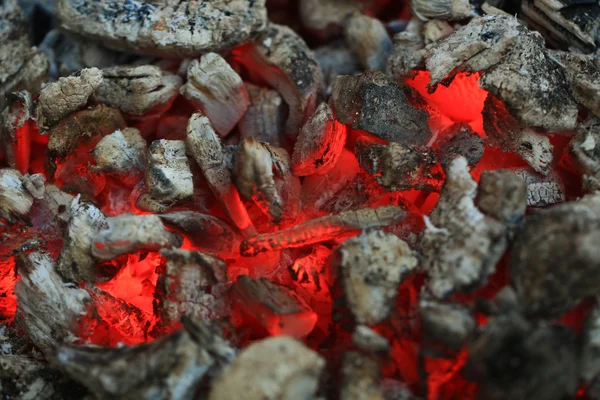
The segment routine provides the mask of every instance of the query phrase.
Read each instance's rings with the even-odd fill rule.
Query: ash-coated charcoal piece
[[[439,134],[441,137],[448,138],[444,140],[439,140],[438,157],[442,166],[446,167],[452,160],[458,156],[464,156],[470,167],[475,167],[484,154],[484,140],[478,134],[474,132],[468,124],[454,124]]]
[[[92,246],[95,235],[102,230],[108,228],[108,223],[106,217],[102,211],[91,203],[82,201],[79,194],[71,203],[68,210],[68,224],[63,233],[63,247],[57,261],[56,271],[67,281],[79,283],[86,282],[95,282],[101,278],[97,276],[96,265],[96,260],[92,255]]]
[[[425,145],[429,140],[432,134],[428,122],[429,115],[426,111],[416,108],[409,103],[404,87],[397,84],[388,76],[380,72],[368,72],[358,76],[338,76],[333,84],[332,98],[337,118],[341,123],[352,124],[353,128],[365,130],[381,139],[392,142],[401,142],[406,144]]]
[[[454,28],[449,24],[451,23],[437,19],[426,21],[423,25],[422,31],[423,39],[426,45],[430,44],[447,37],[454,32]]]
[[[151,65],[143,65],[139,66],[119,66],[103,69],[102,74],[104,78],[94,94],[96,101],[119,109],[124,113],[133,117],[138,117],[148,114],[161,114],[169,108],[179,93],[182,81],[179,76],[161,71],[159,67]]]
[[[516,227],[521,224],[525,215],[527,204],[527,185],[520,176],[508,170],[489,170],[482,173],[479,180],[477,196],[475,202],[476,206],[485,214],[495,218],[505,224],[510,232],[514,232]]]
[[[289,112],[284,131],[285,136],[294,139],[303,123],[313,114],[317,104],[318,91],[322,84],[322,78],[321,69],[312,52],[302,38],[289,28],[285,26],[269,23],[265,32],[258,37],[254,43],[242,46],[233,51],[234,58],[272,87],[278,91],[288,105]]]
[[[313,329],[317,321],[318,316],[306,303],[301,297],[291,290],[281,285],[276,284],[264,278],[256,279],[242,274],[233,285],[233,294],[243,311],[256,320],[272,335],[285,335],[300,339],[306,337]]]
[[[470,72],[483,71],[479,80],[479,85],[503,101],[510,112],[524,125],[543,128],[548,131],[567,131],[576,127],[578,107],[570,94],[567,82],[560,68],[545,49],[542,37],[538,34],[528,30],[513,17],[489,15],[484,17],[475,18],[447,38],[429,46],[425,55],[427,68],[431,73],[431,92],[440,83],[449,84],[456,73],[462,70]]]
[[[340,391],[340,398],[350,400],[385,400],[380,382],[381,377],[380,368],[378,361],[366,355],[356,351],[347,351],[342,357]]]
[[[550,325],[544,322],[529,322],[517,313],[509,313],[497,317],[491,318],[479,334],[468,346],[469,357],[465,368],[465,376],[478,383],[478,395],[486,399],[545,400],[558,400],[570,397],[577,389],[577,361],[575,336],[568,327],[561,325]]]
[[[104,173],[129,186],[134,186],[143,179],[147,161],[147,144],[145,140],[141,135],[139,130],[135,128],[126,128],[114,132],[105,136],[99,141],[91,152],[99,169]]]
[[[239,355],[223,372],[213,383],[208,400],[222,400],[235,398],[243,392],[245,400],[265,400],[313,398],[317,389],[320,376],[325,366],[325,361],[322,357],[299,342],[289,337],[282,336],[268,338],[253,343],[241,351]]]
[[[385,233],[380,230],[367,230],[356,237],[345,241],[336,251],[335,257],[332,261],[332,268],[343,289],[345,300],[354,319],[358,324],[375,325],[385,320],[390,314],[394,300],[397,294],[397,287],[402,281],[417,265],[417,258],[406,242],[393,235]]]
[[[166,258],[166,272],[164,276],[164,285],[162,295],[159,299],[162,318],[162,323],[168,326],[178,323],[184,316],[194,321],[214,320],[225,315],[227,306],[224,285],[227,281],[227,267],[224,261],[214,256],[203,252],[175,249],[163,249],[160,254]]]
[[[395,80],[400,81],[404,78],[409,76],[411,72],[423,63],[425,54],[425,45],[424,38],[421,32],[424,24],[417,18],[413,18],[402,32],[398,33],[392,38],[393,48],[387,63],[386,71],[388,75],[392,76]]]
[[[186,145],[184,140],[168,140],[162,139],[152,142],[148,149],[148,162],[145,174],[145,180],[150,196],[155,200],[163,204],[170,205],[183,201],[192,200],[194,192],[192,174],[186,153]]]
[[[327,103],[321,103],[313,115],[304,125],[300,131],[294,149],[292,156],[292,172],[297,176],[304,176],[325,173],[333,168],[337,162],[346,142],[346,126],[338,122],[335,118],[333,112]]]
[[[41,131],[46,131],[70,113],[82,108],[87,104],[89,99],[99,87],[103,80],[102,71],[97,68],[84,69],[72,76],[59,78],[58,82],[53,82],[48,84],[41,89],[37,104],[36,110],[38,127]]]
[[[27,334],[36,346],[43,351],[46,357],[50,360],[54,359],[54,350],[58,345],[73,343],[77,341],[76,331],[79,319],[89,311],[91,299],[87,291],[72,285],[67,285],[56,271],[54,262],[50,255],[42,251],[37,251],[19,256],[17,260],[17,270],[21,279],[15,286],[15,291],[18,301],[17,313],[15,317],[17,323]]]
[[[245,113],[240,120],[238,125],[238,129],[242,138],[249,137],[253,137],[257,140],[276,146],[280,146],[285,124],[285,102],[277,91],[264,87],[260,87],[250,83],[245,83],[245,87],[249,98],[249,103]]]
[[[593,307],[584,324],[583,337],[583,345],[581,353],[580,368],[580,377],[584,382],[589,383],[593,380],[596,380],[600,373],[600,309],[597,302]]]
[[[600,119],[590,117],[585,121],[579,125],[572,140],[569,145],[570,154],[574,157],[575,163],[582,174],[583,186],[588,191],[594,191],[600,188]]]
[[[511,279],[525,313],[532,316],[550,317],[558,316],[576,304],[585,296],[595,295],[599,284],[597,271],[600,267],[600,256],[597,251],[596,243],[600,235],[600,198],[596,193],[584,197],[578,201],[555,205],[527,217],[523,228],[515,239],[509,262]]]
[[[385,226],[400,222],[406,218],[407,214],[403,207],[393,206],[383,206],[376,208],[364,208],[357,210],[346,211],[339,214],[322,217],[307,221],[286,229],[271,233],[260,234],[255,236],[246,238],[241,244],[240,248],[242,256],[253,256],[262,252],[275,251],[281,249],[298,247],[330,240],[350,232],[368,228]]]
[[[356,57],[363,69],[367,71],[372,70],[385,71],[388,59],[391,53],[393,45],[384,25],[380,20],[358,12],[354,12],[346,17],[344,25],[344,37],[346,42]]]
[[[426,343],[437,346],[440,345],[446,346],[449,350],[459,351],[475,331],[476,325],[475,319],[468,308],[460,304],[445,302],[429,298],[426,293],[423,293],[419,302],[419,311],[423,332],[423,338]]]
[[[561,178],[555,171],[551,171],[548,175],[543,176],[528,168],[511,170],[525,182],[527,190],[527,206],[532,207],[543,207],[564,202],[566,198],[564,185]]]
[[[0,114],[0,157],[5,157],[9,167],[16,169],[25,174],[30,166],[31,150],[30,146],[31,142],[30,138],[34,123],[31,118],[33,113],[33,101],[31,95],[28,91],[12,92],[6,96],[7,107]]]
[[[107,218],[108,227],[98,232],[94,237],[92,243],[92,255],[97,258],[103,260],[109,260],[124,254],[133,253],[144,250],[149,251],[156,251],[162,248],[180,247],[183,241],[179,235],[166,229],[157,215],[144,215],[122,214],[122,215]]]
[[[193,0],[183,3],[176,0],[133,1],[87,0],[58,0],[56,15],[58,26],[64,31],[99,41],[104,45],[112,48],[173,58],[188,56],[192,57],[204,52],[227,50],[236,45],[250,40],[265,29],[267,18],[265,0],[217,0],[205,1]]]
[[[342,33],[344,26],[344,21],[347,16],[353,12],[362,10],[363,6],[360,1],[352,0],[299,0],[299,14],[303,24],[307,28],[313,33],[320,37],[327,38],[338,36]]]
[[[388,353],[390,349],[390,345],[388,340],[372,329],[365,325],[357,325],[352,336],[353,342],[359,349],[370,354],[379,355],[384,355]]]
[[[130,400],[150,398],[160,400],[177,399],[192,400],[203,379],[216,374],[235,357],[235,351],[214,326],[186,321],[183,329],[150,343],[127,347],[110,348],[65,346],[57,348],[56,357],[58,364],[71,378],[80,383],[97,396],[104,399],[117,398]]]
[[[27,214],[30,210],[34,202],[34,195],[28,190],[27,185],[28,175],[23,175],[18,171],[14,169],[5,168],[0,170],[0,217],[7,219],[10,222],[15,222],[19,219],[25,218]]]
[[[423,19],[456,20],[463,20],[477,15],[474,7],[469,0],[415,0],[411,2],[412,10],[419,18]]]
[[[378,140],[367,135],[363,135],[356,139],[354,149],[354,153],[362,170],[372,175],[380,172],[382,167],[381,164],[381,159],[383,152],[387,149],[387,145]]]
[[[352,75],[360,72],[361,67],[357,58],[343,39],[340,39],[316,48],[312,51],[321,68],[324,79],[325,88],[324,92],[330,96],[332,83],[338,75]]]
[[[422,257],[422,265],[430,277],[425,286],[435,298],[443,298],[452,293],[467,291],[476,288],[486,282],[488,276],[495,271],[496,265],[507,247],[506,228],[503,223],[482,213],[474,204],[477,191],[477,184],[469,174],[467,162],[464,157],[458,157],[451,162],[446,171],[446,179],[437,205],[430,215],[425,218],[425,229],[420,238],[420,250]]]
[[[219,136],[226,137],[248,109],[249,97],[241,77],[234,71],[224,58],[214,53],[209,53],[202,56],[200,60],[191,60],[187,70],[187,82],[181,87],[180,92],[196,107],[201,110],[208,117]]]

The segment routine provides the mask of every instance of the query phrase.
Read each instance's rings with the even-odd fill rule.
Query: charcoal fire
[[[99,141],[91,152],[99,169],[104,173],[127,185],[133,186],[142,180],[146,166],[147,154],[147,143],[142,137],[139,130],[135,128],[126,128],[114,132],[105,136]]]

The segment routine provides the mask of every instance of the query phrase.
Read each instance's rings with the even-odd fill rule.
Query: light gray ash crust
[[[579,125],[569,145],[569,150],[575,161],[576,166],[582,174],[583,184],[584,190],[592,192],[596,190],[600,189],[600,121],[598,118],[590,117],[585,121]]]
[[[450,351],[458,351],[464,346],[474,333],[477,325],[474,317],[467,306],[460,304],[440,301],[432,298],[423,292],[419,301],[419,311],[423,332],[423,338],[425,343],[436,346],[442,345],[447,347]]]
[[[282,142],[285,120],[285,106],[284,101],[277,91],[267,88],[262,87],[249,83],[245,83],[245,87],[249,98],[249,103],[245,113],[240,120],[237,127],[242,138],[251,136],[260,141],[275,146],[279,146]]]
[[[512,169],[512,172],[518,176],[525,182],[527,191],[527,206],[532,207],[543,207],[564,202],[566,199],[565,189],[561,178],[556,171],[552,171],[544,176],[528,168]]]
[[[133,186],[143,179],[144,171],[146,167],[147,159],[147,143],[141,135],[139,130],[135,128],[126,128],[114,132],[105,136],[99,141],[91,152],[96,162],[97,166],[101,171],[127,185]]]
[[[60,0],[57,6],[56,15],[59,27],[64,31],[100,41],[105,45],[116,49],[175,58],[196,56],[200,53],[214,51],[223,51],[252,39],[265,29],[267,21],[265,0],[216,0],[206,1],[194,0],[182,2],[175,0],[136,1],[124,0]]]
[[[145,180],[150,196],[155,200],[170,207],[176,203],[192,199],[194,190],[193,183],[192,174],[186,153],[186,145],[184,140],[168,140],[163,139],[156,140],[148,147],[148,162],[145,173]]]

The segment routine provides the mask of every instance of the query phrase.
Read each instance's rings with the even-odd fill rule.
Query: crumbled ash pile
[[[600,400],[600,240],[600,4],[593,0],[7,0],[0,0],[0,399],[306,400],[450,400],[454,399],[535,400]]]

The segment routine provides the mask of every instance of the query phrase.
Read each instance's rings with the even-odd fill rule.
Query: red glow
[[[17,280],[17,277],[15,271],[15,257],[10,257],[4,260],[0,260],[0,320],[12,320],[16,312],[17,300],[14,294],[14,286]]]

